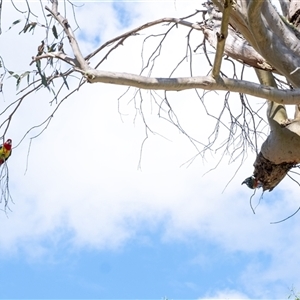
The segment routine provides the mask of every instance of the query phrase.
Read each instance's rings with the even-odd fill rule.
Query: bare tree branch
[[[268,106],[267,115],[268,119],[271,129],[274,129],[274,127],[280,125],[285,124],[288,118],[287,115],[285,106],[281,104],[272,101],[268,101]],[[271,72],[268,72],[261,70],[256,69],[256,72],[259,79],[261,83],[262,84],[276,88],[277,88],[277,86],[274,78]]]
[[[232,0],[225,0],[224,3],[224,8],[223,13],[220,30],[220,33],[217,33],[217,39],[218,41],[217,46],[217,50],[215,56],[215,58],[212,71],[212,75],[214,78],[218,78],[220,72],[222,59],[224,51],[226,39],[228,35],[228,27],[230,16],[230,15],[232,8]]]
[[[268,99],[281,104],[300,104],[300,89],[290,90],[280,90],[272,87],[266,86],[243,80],[224,78],[217,81],[209,76],[204,76],[176,78],[152,78],[128,73],[112,72],[97,70],[90,70],[83,74],[85,75],[89,83],[94,83],[98,82],[122,85],[131,86],[144,89],[175,91],[179,91],[191,89],[218,90],[249,94],[256,97]]]
[[[229,28],[229,34],[226,40],[224,49],[224,53],[235,60],[246,64],[253,67],[258,68],[265,70],[273,71],[277,72],[275,68],[268,63],[252,46],[235,31],[231,28]],[[217,33],[220,27],[220,26],[216,21],[214,26],[207,25],[203,25],[202,29],[206,39],[207,39],[211,46],[216,47],[217,43]]]
[[[74,33],[69,24],[67,19],[62,16],[58,11],[58,0],[52,0],[52,9],[46,6],[45,9],[51,13],[55,20],[57,20],[62,27],[68,38],[74,54],[76,61],[75,59],[76,66],[80,67],[81,69],[85,71],[89,69],[89,67],[87,63],[82,54],[76,39],[74,35]]]
[[[137,35],[138,33],[139,32],[143,30],[162,23],[174,23],[186,26],[197,30],[201,30],[201,26],[197,23],[195,23],[189,22],[184,20],[184,18],[162,18],[142,25],[112,39],[108,41],[95,50],[91,53],[85,57],[85,60],[88,60],[93,57],[101,51],[101,50],[117,41],[120,41],[119,45],[122,45],[125,40],[126,39],[131,36]],[[194,13],[197,14],[198,12]]]
[[[151,114],[154,106],[159,117],[173,125],[191,141],[197,152],[193,159],[200,154],[203,158],[207,150],[222,151],[221,160],[225,155],[229,155],[229,163],[239,159],[243,162],[247,155],[247,149],[254,150],[257,154],[254,176],[265,190],[274,188],[285,176],[289,170],[300,162],[300,78],[298,74],[300,67],[300,45],[297,33],[277,12],[269,1],[245,0],[219,0],[207,1],[204,6],[208,10],[199,10],[183,18],[164,18],[147,23],[126,32],[100,45],[87,56],[83,56],[71,25],[66,18],[66,0],[63,15],[58,12],[59,0],[50,0],[53,6],[44,8],[53,17],[48,21],[43,11],[46,25],[41,24],[36,28],[46,28],[46,33],[37,56],[33,57],[30,66],[35,64],[36,70],[27,71],[19,75],[3,67],[4,71],[2,78],[7,73],[17,80],[17,87],[22,78],[30,74],[30,80],[19,92],[19,99],[8,104],[0,114],[4,120],[0,125],[1,130],[6,133],[16,112],[29,94],[41,88],[46,88],[55,95],[50,102],[57,104],[52,114],[38,125],[28,130],[23,138],[34,128],[41,128],[40,134],[45,130],[63,101],[77,90],[85,83],[109,83],[136,88],[130,100],[134,107],[136,116],[140,116],[145,126],[147,140],[149,133],[158,134],[147,122],[146,103],[142,89],[150,90]],[[181,91],[193,89],[203,105],[202,112],[213,118],[212,130],[205,143],[189,135],[172,102],[170,91]],[[121,45],[130,40],[140,42],[142,66],[139,74],[103,71],[98,67]],[[187,29],[178,31],[179,34],[185,33],[186,45],[180,57],[163,71],[170,69],[169,77],[151,77],[171,36],[179,26]],[[255,111],[247,95],[267,99],[268,107],[267,115],[271,131],[268,137],[264,130],[267,124],[261,116],[262,103]],[[246,65],[254,67],[261,84],[244,80],[244,70]],[[208,91],[213,91],[220,106],[212,108],[203,100]],[[285,108],[285,104],[296,104],[296,111],[294,120],[289,120]],[[197,76],[202,69],[195,62],[199,55],[205,55],[205,71],[199,75],[212,74],[211,76]],[[34,29],[38,21],[28,23],[32,13],[29,8],[24,14],[28,14],[26,26],[21,33]],[[132,37],[139,35],[142,30],[154,27],[159,28],[160,32],[148,32],[144,40]],[[76,71],[78,75],[78,87],[69,89],[69,79]],[[66,55],[62,48],[62,43],[67,36],[73,54]],[[148,40],[154,41],[154,50],[148,55]],[[259,153],[258,146],[260,136],[267,137]],[[186,73],[180,77],[174,77],[184,66]],[[54,81],[60,77],[62,81],[59,87],[54,87]],[[239,93],[239,97],[230,97],[232,92]],[[220,97],[216,91],[227,91]],[[69,90],[65,95],[62,91],[65,86]],[[224,61],[229,68],[220,67]],[[55,40],[51,42],[51,28]],[[202,11],[202,20],[196,19]],[[154,92],[162,89],[164,95]],[[60,30],[55,29],[58,21]],[[288,9],[289,4],[281,2]],[[212,46],[207,48],[206,40]],[[93,58],[93,68],[89,61]],[[238,69],[236,62],[242,63]],[[97,54],[100,58],[94,63]],[[275,73],[280,75],[274,79]],[[164,27],[156,26],[163,23]],[[68,70],[63,69],[67,64]]]
[[[69,64],[74,67],[76,67],[77,63],[77,60],[68,56],[64,53],[60,51],[61,52],[48,52],[38,56],[32,57],[32,60],[30,64],[31,65],[35,62],[44,59],[48,59],[50,58],[59,59]]]

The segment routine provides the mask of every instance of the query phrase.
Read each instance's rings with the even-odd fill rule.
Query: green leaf
[[[16,73],[12,71],[9,71],[8,69],[8,73],[12,76],[9,77],[13,77],[17,79],[18,80],[20,76]]]
[[[55,43],[53,44],[49,47],[48,45],[48,52],[54,52],[56,49],[55,48],[57,44],[58,43]]]
[[[27,72],[22,73],[20,76],[21,79],[25,78],[24,77],[29,75],[30,73],[30,71],[25,71]]]
[[[41,74],[41,64],[40,60],[37,60],[36,62],[36,66],[39,74]]]
[[[16,87],[18,90],[21,81],[24,77],[29,75],[30,73],[30,71],[27,71],[21,74],[22,75],[17,75],[18,77],[19,78],[15,77],[17,78]],[[29,82],[28,83],[29,85]]]
[[[23,20],[19,19],[17,21],[16,19],[8,29],[7,32],[9,30],[14,26],[22,21]]]
[[[22,78],[23,78],[29,74],[30,74],[30,71],[27,71],[23,73],[19,76]]]
[[[11,24],[15,25],[19,23],[20,21],[21,23],[21,19],[17,19],[19,20],[16,20]]]
[[[47,79],[44,73],[41,74],[42,84],[46,87],[48,87]]]
[[[56,29],[55,25],[53,25],[52,30],[52,32],[55,38],[58,39],[57,29]]]
[[[35,28],[37,24],[36,22],[32,22],[31,25],[30,30],[29,28],[29,32],[34,29],[35,29]]]
[[[33,29],[36,27],[37,23],[38,22],[33,22],[26,24],[23,29],[18,33],[21,34],[22,32],[25,33],[28,31],[29,32]],[[28,30],[29,28],[29,31]]]
[[[18,33],[21,34],[22,32],[26,33],[26,32],[29,28],[31,25],[32,24],[26,24],[28,25],[24,26],[23,30]]]
[[[17,80],[16,85],[16,90],[18,90],[21,80],[21,78],[20,76]]]
[[[29,86],[30,76],[30,71],[27,75],[27,83]]]
[[[66,86],[69,91],[69,87],[66,79],[65,76],[63,76],[62,72],[61,75],[63,79],[64,83]]]

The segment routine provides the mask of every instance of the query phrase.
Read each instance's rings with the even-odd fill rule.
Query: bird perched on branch
[[[38,47],[38,51],[37,56],[39,56],[43,54],[44,52],[45,42],[42,40],[40,45]]]
[[[242,184],[246,184],[249,188],[254,189],[259,188],[263,186],[262,182],[260,182],[257,178],[256,179],[253,175],[245,179],[242,183]]]
[[[5,143],[0,146],[0,166],[9,158],[12,152],[12,140],[10,139],[8,139]]]

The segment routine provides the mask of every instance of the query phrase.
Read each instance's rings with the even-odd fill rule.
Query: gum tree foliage
[[[165,18],[149,22],[102,43],[92,52],[84,56],[76,36],[80,29],[76,21],[76,12],[80,7],[68,1],[60,2],[56,0],[40,1],[44,13],[38,16],[32,11],[30,1],[26,1],[27,9],[23,11],[12,1],[11,3],[19,13],[25,16],[20,34],[29,34],[41,29],[46,33],[42,42],[37,42],[37,54],[30,57],[22,57],[30,66],[29,70],[20,74],[9,69],[9,61],[1,62],[1,92],[6,79],[15,80],[18,88],[17,97],[9,103],[1,104],[0,120],[1,138],[4,140],[16,112],[25,98],[42,89],[49,89],[49,99],[57,103],[52,114],[41,124],[37,124],[43,132],[61,103],[86,84],[106,83],[127,86],[129,92],[133,90],[133,98],[138,97],[141,90],[149,90],[157,107],[158,114],[170,122],[189,138],[196,148],[198,155],[204,155],[207,150],[218,149],[229,155],[231,162],[239,158],[243,161],[249,148],[258,154],[254,165],[253,178],[262,185],[263,190],[272,190],[284,177],[297,168],[300,161],[300,34],[300,5],[297,0],[280,1],[281,10],[280,14],[270,1],[244,0],[216,0],[200,3],[190,15],[179,18]],[[168,91],[182,91],[187,89],[195,90],[195,94],[203,104],[203,109],[215,122],[207,142],[196,140],[182,128],[170,101]],[[109,60],[111,53],[129,43],[146,30],[158,28],[162,31],[156,35],[157,46],[147,57],[143,57],[143,67],[139,73],[110,72],[102,69],[103,62]],[[186,56],[174,66],[174,71],[167,78],[153,77],[152,73],[161,50],[167,42],[167,36],[179,28],[186,28],[186,39],[181,42],[186,44]],[[224,106],[220,113],[211,113],[206,109],[205,96],[210,91],[227,91],[223,100],[217,97],[216,101],[223,101]],[[210,68],[209,74],[193,75],[198,68],[192,61],[195,54],[202,54]],[[264,99],[266,113],[266,117],[252,107],[247,95]],[[185,77],[175,77],[174,72],[186,58],[190,64],[190,75]],[[245,66],[253,68],[258,80],[254,82],[243,77]],[[219,128],[227,129],[226,141],[219,142]],[[292,105],[296,108],[294,116],[287,117],[286,105]],[[239,94],[239,102],[234,102],[235,110],[229,100],[231,93]],[[70,21],[65,17],[67,9],[73,12],[75,17]],[[232,63],[231,72],[224,68],[224,59]],[[269,134],[265,137],[260,132],[264,126],[269,126]],[[69,87],[71,78],[79,78],[75,88]],[[256,145],[260,136],[265,138],[260,150]],[[6,206],[9,199],[9,191],[2,195]],[[5,15],[5,4],[0,0],[1,15]],[[7,191],[8,175],[1,172],[7,180],[2,181]],[[197,47],[192,49],[192,41],[195,37],[198,42]],[[156,90],[163,90],[163,97],[157,95]],[[17,25],[21,19],[12,21],[12,26]],[[242,73],[237,73],[236,68],[239,64]],[[144,121],[147,132],[152,129]],[[150,36],[144,39],[143,48]],[[24,137],[31,131],[27,128]],[[143,112],[140,108],[139,112],[143,118]]]

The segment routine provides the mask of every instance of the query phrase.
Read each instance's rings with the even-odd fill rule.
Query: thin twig
[[[270,224],[277,224],[285,221],[289,219],[299,212],[300,208],[300,206],[294,213],[286,218],[279,221],[274,222],[270,222]]]

